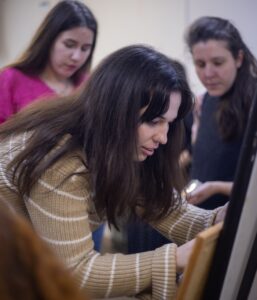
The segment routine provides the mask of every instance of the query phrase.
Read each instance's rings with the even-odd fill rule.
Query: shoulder
[[[82,177],[82,181],[86,180],[85,179],[85,175],[87,172],[87,170],[85,166],[85,160],[83,156],[82,151],[82,150],[77,149],[79,150],[74,150],[66,154],[61,157],[50,167],[46,170],[46,174],[51,177],[58,181],[64,179],[71,179],[72,182],[80,182]],[[65,135],[62,139],[58,144],[49,154],[50,155],[55,155],[55,153],[72,137],[69,135]]]
[[[1,76],[4,76],[10,78],[18,76],[23,76],[24,74],[20,71],[17,69],[13,67],[8,67],[1,69],[1,73],[0,71]]]
[[[29,76],[28,76],[24,73],[17,69],[13,67],[8,67],[3,69],[2,69],[0,73],[0,78],[2,82],[8,83],[12,83],[23,82],[26,80],[28,80]]]

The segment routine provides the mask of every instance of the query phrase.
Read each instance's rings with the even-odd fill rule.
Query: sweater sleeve
[[[175,298],[176,286],[175,282],[176,274],[176,244],[166,245],[153,251],[133,255],[113,254],[101,255],[93,250],[93,245],[89,210],[90,194],[86,178],[80,175],[71,175],[81,168],[81,161],[73,156],[58,161],[53,167],[49,168],[34,187],[29,197],[25,202],[32,223],[39,235],[47,242],[62,261],[66,264],[73,274],[79,286],[95,298],[126,296],[141,294],[151,294],[153,299],[171,299]]]
[[[3,70],[0,74],[0,124],[7,120],[7,118],[11,115],[15,113],[15,108],[13,102],[12,94],[13,86],[13,80],[11,75],[9,69],[5,69],[7,70]]]
[[[188,241],[192,239],[200,232],[213,225],[218,209],[212,210],[205,210],[190,204],[184,199],[183,199],[180,207],[170,212],[166,217],[156,224],[152,224],[156,229],[169,239],[176,243],[177,245],[181,245]]]

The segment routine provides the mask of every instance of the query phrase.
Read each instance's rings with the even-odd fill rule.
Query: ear
[[[236,64],[237,68],[240,68],[243,62],[244,58],[244,53],[242,49],[240,51],[239,49],[238,55],[236,59]]]

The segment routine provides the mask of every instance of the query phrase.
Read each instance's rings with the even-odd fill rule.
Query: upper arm
[[[88,253],[93,250],[93,244],[89,222],[88,211],[87,212],[89,193],[86,181],[77,174],[65,180],[66,174],[54,168],[50,168],[35,185],[31,191],[30,198],[26,200],[26,206],[32,223],[34,227],[39,234],[54,250],[67,264],[72,266],[81,255],[84,256]],[[65,162],[69,165],[69,160]]]

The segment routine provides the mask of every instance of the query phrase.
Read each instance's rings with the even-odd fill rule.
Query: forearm
[[[210,181],[209,184],[210,184],[211,192],[212,195],[217,194],[222,194],[228,196],[230,195],[232,190],[233,184],[233,182],[217,181]]]
[[[212,225],[216,214],[215,211],[207,210],[202,209],[189,204],[184,200],[181,207],[176,209],[173,211],[160,221],[153,224],[152,225],[165,236],[179,245],[181,245],[195,237],[197,233],[198,233]]]

